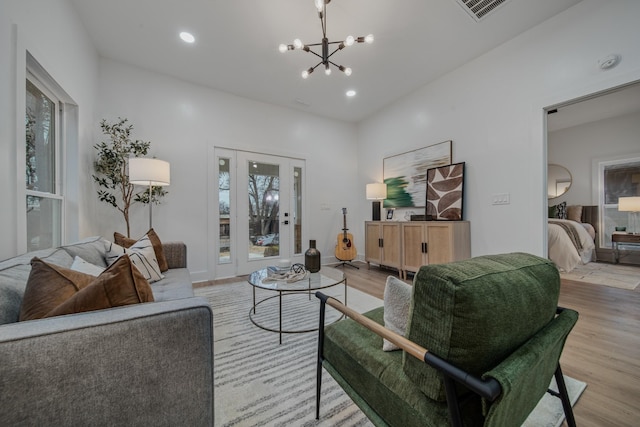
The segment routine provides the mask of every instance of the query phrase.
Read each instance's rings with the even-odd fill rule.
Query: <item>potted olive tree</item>
[[[128,124],[128,119],[119,118],[115,123],[109,123],[104,119],[100,122],[101,132],[109,138],[108,142],[103,141],[93,146],[97,151],[97,156],[94,164],[95,172],[93,179],[99,187],[97,193],[100,200],[112,206],[122,213],[125,218],[127,237],[130,237],[130,225],[129,214],[131,206],[137,202],[144,204],[150,203],[159,204],[161,198],[168,193],[160,186],[153,186],[150,197],[148,189],[136,193],[134,185],[129,182],[128,167],[128,158],[133,157],[139,157],[147,155],[151,142],[131,139],[133,125]]]

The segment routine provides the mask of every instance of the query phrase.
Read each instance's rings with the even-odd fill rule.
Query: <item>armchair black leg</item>
[[[322,373],[323,352],[324,334],[325,314],[326,306],[326,297],[320,297],[317,292],[316,295],[320,300],[320,315],[319,326],[318,347],[317,366],[316,389],[316,420],[319,420],[320,398],[321,393]]]
[[[576,427],[575,420],[571,404],[566,387],[561,369],[559,363],[558,365],[555,374],[556,383],[558,387],[558,391],[560,399],[561,399],[568,427]]]

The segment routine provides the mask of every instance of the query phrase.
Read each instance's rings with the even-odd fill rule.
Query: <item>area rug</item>
[[[640,283],[640,267],[627,265],[613,264],[596,262],[592,262],[584,265],[578,265],[575,269],[568,273],[561,273],[561,278],[574,281],[608,286],[613,287],[630,290],[634,290]]]
[[[194,289],[196,294],[210,300],[214,316],[215,426],[269,426],[373,426],[369,421],[326,371],[323,377],[320,420],[315,420],[315,379],[317,344],[317,333],[285,334],[280,345],[277,334],[258,328],[248,319],[252,304],[252,288],[247,282],[241,282]],[[297,295],[285,297],[283,308],[283,328],[296,330],[317,327],[319,302],[314,296]],[[559,426],[564,418],[560,400],[546,395],[524,425],[528,427],[541,426]],[[278,312],[277,297],[258,305],[254,319],[264,326],[274,329],[278,327]],[[381,300],[349,287],[347,297],[349,306],[361,312],[380,306]],[[584,383],[565,376],[571,399],[575,403],[585,387]],[[326,291],[342,300],[345,287],[337,286]],[[327,319],[330,323],[339,317],[336,311],[328,307]],[[257,295],[258,300],[277,294],[259,289]]]

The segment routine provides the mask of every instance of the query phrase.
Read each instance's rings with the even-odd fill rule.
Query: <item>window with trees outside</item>
[[[611,236],[616,227],[624,226],[629,230],[633,213],[618,211],[618,199],[621,197],[627,197],[640,196],[640,157],[621,160],[608,161],[600,163],[600,186],[602,193],[600,196],[602,201],[602,222],[601,239],[600,243],[601,247],[611,247]],[[637,249],[637,246],[633,247],[629,246],[627,249]]]
[[[31,74],[27,72],[26,92],[25,132],[26,136],[26,174],[25,178],[26,192],[26,212],[27,246],[28,251],[60,246],[63,233],[63,200],[61,181],[61,147],[59,127],[60,102],[48,88]]]

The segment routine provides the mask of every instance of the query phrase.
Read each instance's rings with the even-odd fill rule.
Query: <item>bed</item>
[[[566,210],[562,214],[562,207],[559,214],[571,219],[560,218],[556,216],[548,218],[548,258],[556,264],[560,271],[571,272],[576,266],[594,261],[596,257],[597,215],[597,206],[565,206]]]

